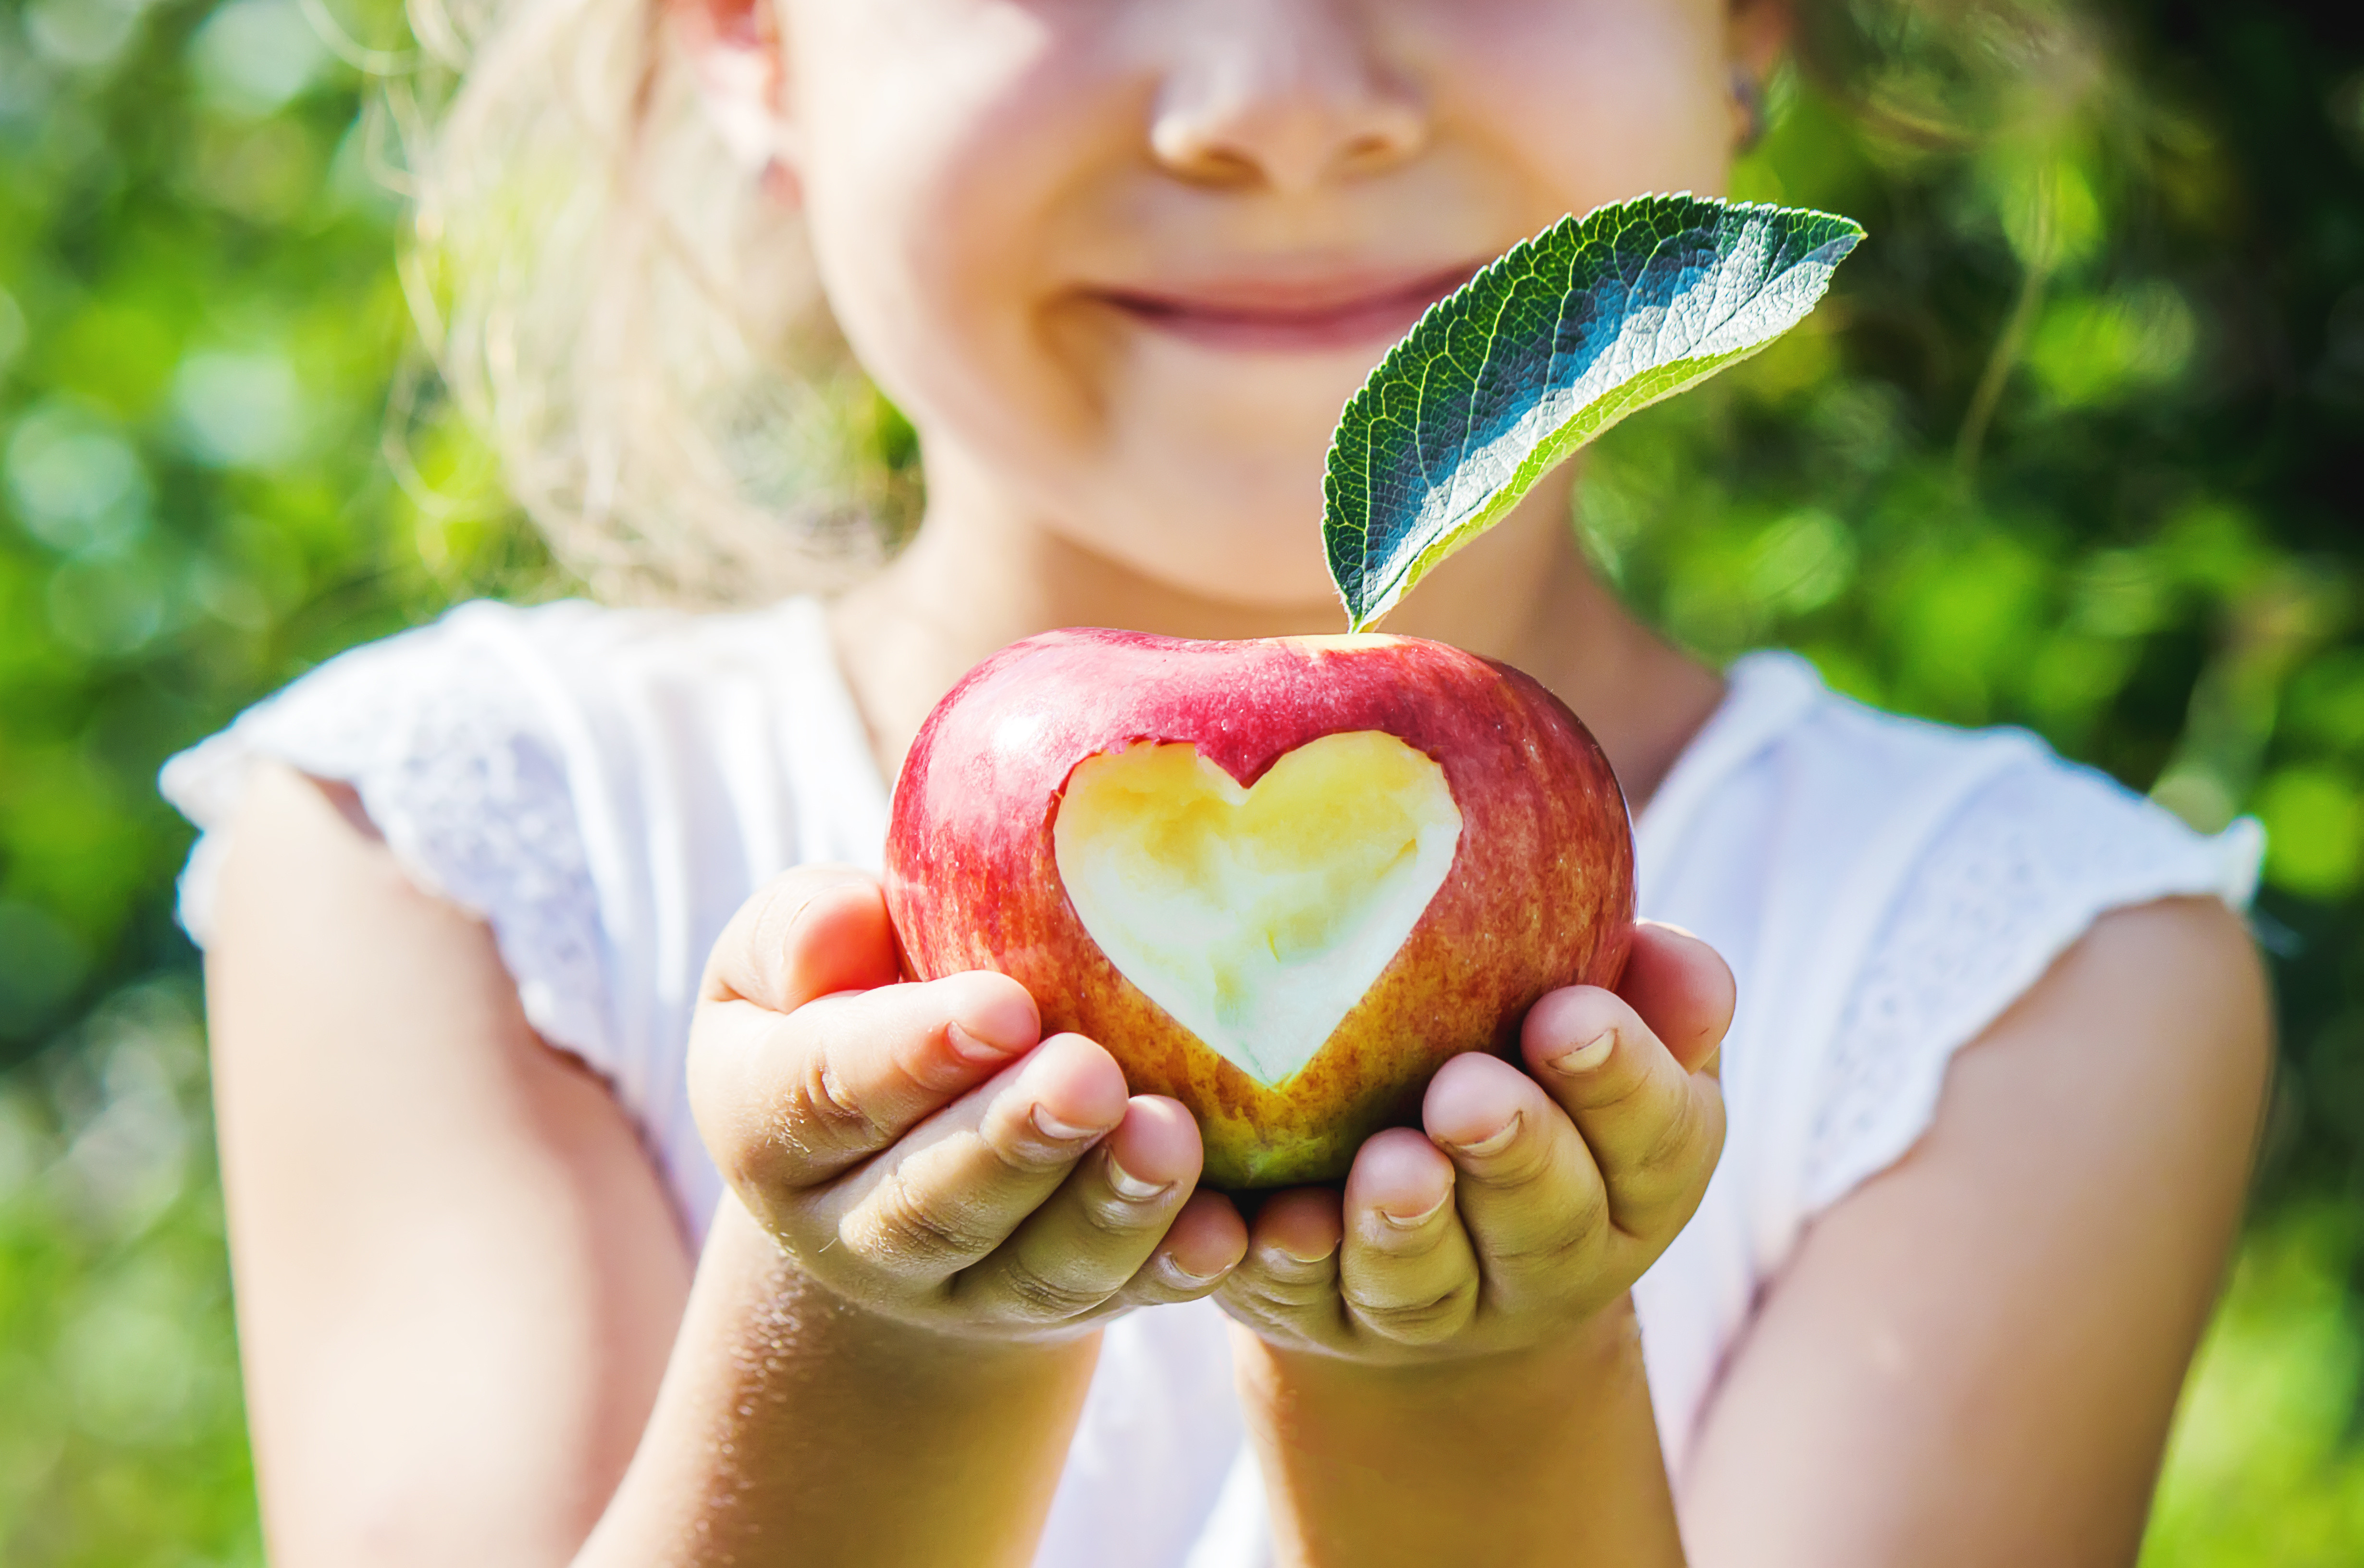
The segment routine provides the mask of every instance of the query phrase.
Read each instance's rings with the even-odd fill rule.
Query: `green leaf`
[[[1439,562],[1504,516],[1547,472],[1629,413],[1679,392],[1763,347],[1808,315],[1825,290],[1834,269],[1864,235],[1857,223],[1826,213],[1676,195],[1651,195],[1567,218],[1509,251],[1427,313],[1345,406],[1326,462],[1324,539],[1332,574],[1357,632],[1384,614]]]

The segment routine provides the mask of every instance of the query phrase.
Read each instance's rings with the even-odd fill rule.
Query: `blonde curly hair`
[[[822,301],[797,212],[703,113],[695,79],[657,0],[406,0],[417,56],[381,77],[416,220],[402,274],[436,373],[496,455],[507,489],[545,537],[561,564],[603,599],[724,605],[839,585],[875,564],[910,521],[916,470],[880,460],[880,424],[898,425],[846,351]]]

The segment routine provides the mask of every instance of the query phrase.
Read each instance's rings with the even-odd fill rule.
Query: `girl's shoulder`
[[[1735,1025],[1734,1095],[1761,1096],[1784,1130],[1780,1161],[1797,1213],[1817,1212],[1900,1156],[1928,1124],[1952,1053],[1979,1036],[2105,913],[2164,897],[2205,895],[2245,909],[2255,889],[2263,834],[2247,819],[2206,836],[2099,771],[2066,761],[2035,735],[2016,728],[1966,729],[1883,712],[1830,691],[1801,657],[1772,652],[1745,658],[1733,672],[1733,695],[1637,827],[1644,888],[1669,918],[1712,935],[1740,973],[1744,1017]]]
[[[536,1030],[601,1072],[661,1147],[685,1120],[675,1050],[706,949],[742,899],[771,874],[804,860],[875,860],[886,802],[860,721],[838,675],[820,605],[801,598],[742,614],[615,608],[572,601],[532,606],[465,604],[429,625],[357,648],[322,664],[165,766],[162,793],[202,829],[181,884],[182,923],[201,944],[209,935],[213,882],[252,769],[265,761],[349,786],[414,882],[487,922]],[[705,1173],[670,1172],[690,1203]]]
[[[1892,942],[1911,901],[1940,894],[1959,917],[1937,920],[1956,947],[2004,930],[1972,915],[2049,906],[2058,921],[2080,900],[2206,893],[2243,906],[2253,893],[2262,835],[2249,820],[2206,836],[2099,771],[2064,759],[2035,735],[2018,728],[1966,728],[1882,711],[1830,690],[1804,658],[1780,651],[1747,655],[1732,669],[1730,695],[1635,824],[1642,884],[1673,903],[1727,902],[1741,892],[1763,916],[1807,912],[1842,920],[1850,940]]]
[[[828,752],[831,768],[845,771],[849,748],[871,767],[831,655],[820,606],[801,598],[744,614],[702,614],[564,601],[525,607],[481,600],[459,606],[434,622],[339,654],[240,716],[229,728],[170,761],[161,781],[164,794],[204,829],[219,829],[235,814],[251,764],[264,758],[354,787],[378,828],[433,892],[482,913],[493,904],[491,878],[512,882],[519,865],[596,857],[602,839],[652,829],[721,795],[744,803],[739,774],[780,762],[786,751]],[[209,921],[203,878],[184,884],[183,919],[201,938]]]
[[[1678,1465],[1720,1365],[1767,1282],[1779,1275],[1808,1223],[1906,1154],[1934,1122],[1950,1063],[2108,912],[2170,896],[2211,896],[2243,908],[2253,893],[2263,837],[2251,821],[2206,836],[2099,772],[2065,761],[2035,735],[2011,728],[1967,729],[1886,713],[1830,691],[1803,658],[1778,652],[1751,654],[1732,669],[1730,695],[1635,824],[1644,914],[1696,930],[1734,967],[1740,1003],[1721,1059],[1730,1129],[1723,1158],[1700,1213],[1637,1290],[1662,1429]]]

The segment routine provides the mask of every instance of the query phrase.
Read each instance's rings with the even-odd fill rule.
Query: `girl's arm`
[[[2264,990],[2246,930],[2214,901],[2179,900],[2109,916],[1954,1065],[1935,1128],[1912,1154],[1819,1221],[1773,1290],[1710,1416],[1681,1503],[1682,1533],[1693,1568],[1939,1568],[2002,1563],[2081,1568],[2134,1562],[2167,1423],[2238,1221],[2269,1053]],[[1570,1209],[1529,1166],[1490,1171],[1456,1154],[1455,1187],[1469,1239],[1445,1211],[1417,1234],[1390,1239],[1349,1182],[1344,1257],[1299,1268],[1273,1248],[1291,1225],[1311,1257],[1340,1231],[1309,1212],[1265,1216],[1225,1300],[1265,1329],[1266,1342],[1243,1346],[1243,1375],[1288,1564],[1682,1562],[1627,1308],[1622,1301],[1557,1344],[1461,1359],[1449,1351],[1501,1289],[1503,1219],[1477,1211],[1522,1189],[1539,1213]],[[1396,1338],[1426,1345],[1427,1361],[1384,1354],[1390,1313]],[[1614,1191],[1612,1144],[1577,1114]],[[1457,1328],[1411,1335],[1409,1311]],[[1452,1117],[1431,1095],[1429,1130]]]
[[[564,1564],[581,1544],[630,1458],[658,1385],[690,1281],[691,1261],[651,1164],[605,1084],[531,1032],[485,928],[412,887],[347,792],[274,769],[259,771],[233,831],[206,966],[216,1094],[249,1412],[272,1560],[286,1568],[351,1568],[459,1562]]]
[[[943,1568],[1018,1568],[1031,1561],[1095,1362],[1096,1336],[1036,1344],[956,1339],[899,1324],[845,1303],[807,1277],[734,1197],[726,1197],[700,1266],[672,1373],[627,1479],[577,1562],[577,1568],[672,1568],[695,1564],[940,1565]]]
[[[1236,1257],[1244,1238],[1227,1203],[1193,1194],[1200,1147],[1189,1116],[1171,1101],[1129,1097],[1114,1061],[1079,1036],[1042,1039],[1031,998],[999,974],[897,984],[899,962],[876,881],[852,873],[808,869],[781,878],[749,902],[714,948],[692,1037],[689,1082],[705,1138],[734,1188],[722,1203],[657,1407],[621,1488],[579,1562],[621,1568],[754,1562],[1017,1567],[1031,1559],[1097,1356],[1097,1320],[1121,1307],[1203,1296]]]
[[[222,1140],[251,1418],[273,1561],[287,1565],[630,1563],[747,1561],[993,1565],[1029,1556],[1090,1372],[1093,1320],[1121,1304],[1204,1295],[1239,1251],[1238,1221],[1216,1199],[1194,1200],[1196,1131],[1171,1102],[1128,1101],[1113,1062],[1075,1036],[1037,1043],[1031,1001],[1000,976],[893,986],[896,957],[875,883],[800,873],[753,900],[719,949],[700,1017],[709,1135],[775,1232],[822,1220],[826,1291],[734,1197],[726,1201],[690,1291],[689,1261],[650,1162],[606,1088],[533,1036],[486,930],[410,885],[347,793],[282,771],[257,777],[225,866],[209,971]],[[1117,1155],[1153,1190],[1114,1190]]]
[[[2032,1568],[2091,1568],[2135,1562],[2170,1415],[2236,1236],[2270,1064],[2270,1025],[2261,971],[2243,924],[2214,900],[2181,899],[2110,915],[1953,1065],[1933,1129],[1906,1159],[1837,1206],[1812,1229],[1737,1355],[1704,1429],[1683,1499],[1686,1533],[1700,1568],[1933,1568],[2007,1563]]]
[[[1683,1559],[1630,1303],[1622,1298],[1558,1340],[1520,1353],[1384,1369],[1276,1349],[1244,1333],[1234,1333],[1244,1403],[1272,1496],[1281,1562],[1377,1568],[1467,1562],[1500,1567],[1680,1568]]]

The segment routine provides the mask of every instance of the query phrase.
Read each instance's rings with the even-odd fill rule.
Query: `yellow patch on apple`
[[[1403,945],[1450,872],[1463,820],[1439,764],[1390,733],[1368,730],[1327,735],[1282,755],[1252,787],[1243,787],[1188,743],[1136,744],[1085,759],[1068,778],[1053,828],[1057,872],[1083,927],[1121,974],[1216,1052],[1266,1086],[1285,1084],[1313,1058]]]

